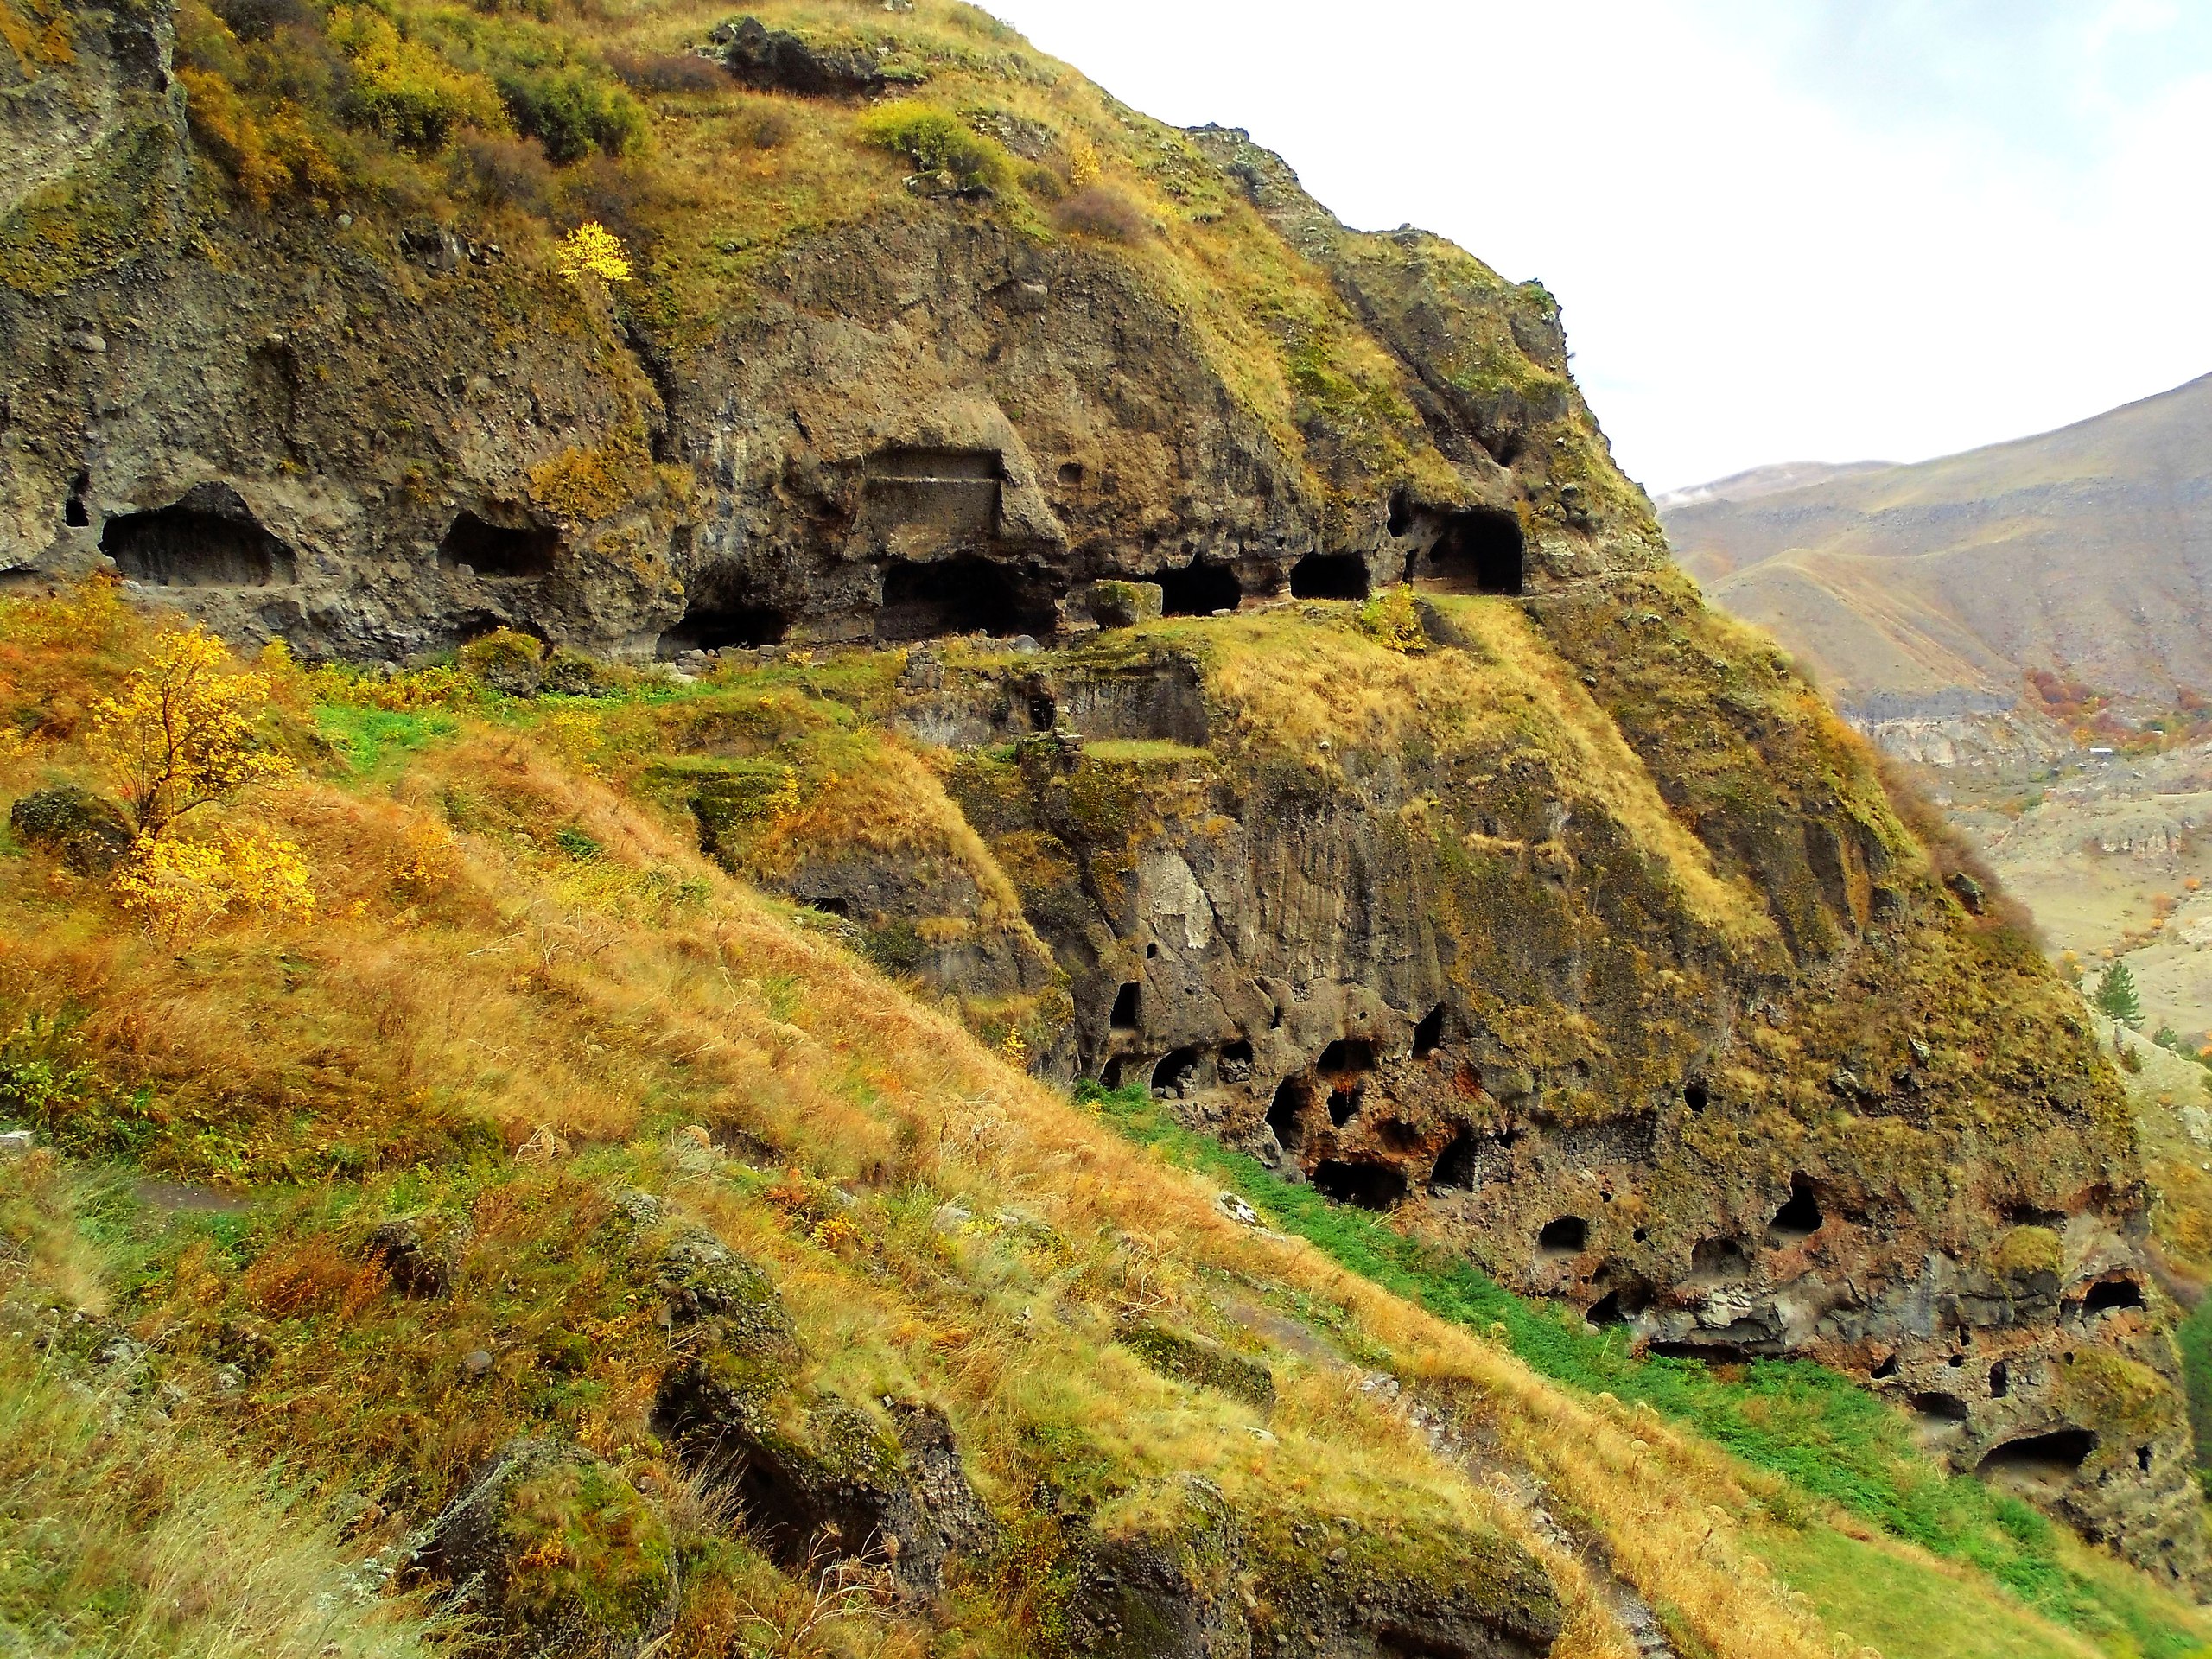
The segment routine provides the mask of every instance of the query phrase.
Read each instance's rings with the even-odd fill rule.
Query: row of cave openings
[[[242,499],[226,486],[199,486],[171,505],[105,518],[98,543],[124,576],[146,585],[169,588],[256,588],[291,585],[298,580],[298,561],[295,550],[261,524]],[[469,509],[454,517],[436,549],[439,565],[449,570],[497,580],[536,580],[551,574],[561,547],[559,532],[543,526],[499,524]],[[84,500],[89,481],[80,476],[65,506],[65,521],[73,527],[89,528],[91,513]]]

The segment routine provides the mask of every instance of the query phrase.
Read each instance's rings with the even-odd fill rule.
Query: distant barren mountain
[[[1792,463],[1762,468],[1661,498],[1662,519],[1681,562],[1726,609],[1770,629],[1817,672],[1836,702],[1861,726],[1979,728],[1986,738],[1992,721],[2032,747],[2037,721],[2014,715],[2027,673],[2046,669],[2119,698],[2167,709],[2181,690],[2212,690],[2212,376],[2056,431],[1915,465]]]

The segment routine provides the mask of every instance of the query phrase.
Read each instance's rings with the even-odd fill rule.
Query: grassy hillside
[[[1771,630],[1808,664],[1844,707],[1895,715],[1918,708],[2005,707],[2027,690],[2032,709],[2057,698],[2024,683],[2036,673],[2131,701],[2139,715],[2173,709],[2177,690],[2199,693],[2212,683],[2212,657],[2200,620],[2206,612],[2208,535],[2201,499],[2212,384],[2201,380],[2054,432],[1911,466],[1844,469],[1786,489],[1712,487],[1680,493],[1663,517],[1679,558],[1720,605]]]
[[[1884,1407],[1796,1367],[1730,1374],[1643,1362],[1516,1301],[1374,1218],[1321,1205],[1118,1102],[1085,1108],[1028,1080],[791,910],[754,895],[692,850],[689,826],[610,781],[623,733],[677,717],[698,690],[661,683],[522,702],[492,690],[482,653],[460,668],[388,680],[270,663],[257,741],[299,771],[205,815],[204,842],[289,842],[307,868],[311,914],[232,893],[230,912],[162,932],[100,878],[14,842],[0,863],[1,1102],[41,1145],[10,1156],[0,1396],[9,1422],[0,1620],[106,1650],[291,1651],[312,1586],[321,1644],[395,1654],[431,1638],[432,1600],[375,1595],[484,1459],[519,1433],[556,1437],[590,1454],[583,1486],[541,1482],[512,1521],[516,1565],[463,1645],[556,1628],[666,1630],[669,1652],[1051,1651],[1092,1640],[1084,1565],[1116,1539],[1197,1548],[1217,1493],[1239,1519],[1243,1616],[1279,1641],[1318,1573],[1358,1598],[1417,1598],[1433,1580],[1501,1618],[1558,1621],[1557,1654],[1627,1654],[1617,1585],[1632,1586],[1683,1653],[1811,1656],[1869,1641],[1885,1653],[2183,1653],[2207,1639],[2194,1613],[2022,1510],[1932,1475]],[[893,1590],[896,1556],[817,1586],[654,1426],[656,1389],[675,1357],[715,1328],[668,1289],[673,1248],[705,1232],[754,1267],[751,1330],[792,1345],[753,1398],[786,1436],[880,1444],[909,1408],[942,1410],[994,1532],[925,1605]],[[9,798],[66,781],[112,789],[90,740],[158,638],[100,589],[0,613]],[[1217,1198],[1227,1185],[1274,1224],[1241,1223]],[[1900,1622],[1897,1605],[1948,1609],[1939,1622]],[[213,1633],[211,1608],[252,1610]]]

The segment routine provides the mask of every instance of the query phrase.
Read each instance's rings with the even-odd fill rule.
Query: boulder
[[[1087,607],[1092,619],[1103,628],[1124,628],[1158,620],[1163,615],[1164,589],[1159,582],[1107,579],[1093,583],[1088,592]]]
[[[791,30],[770,29],[755,17],[745,16],[719,24],[708,36],[719,51],[719,60],[738,80],[754,88],[811,96],[862,98],[876,95],[894,81],[912,81],[918,77],[890,69],[863,49],[817,46]]]
[[[468,1613],[527,1654],[635,1655],[671,1624],[677,1608],[677,1582],[673,1547],[662,1518],[617,1468],[581,1448],[548,1438],[530,1437],[505,1446],[436,1519],[429,1541],[410,1560],[403,1578],[450,1586]]]
[[[930,1597],[941,1588],[947,1558],[987,1547],[995,1532],[962,1471],[948,1426],[934,1413],[900,1412],[897,1433],[857,1406],[833,1396],[774,1399],[747,1366],[730,1367],[712,1357],[682,1362],[664,1377],[652,1416],[655,1430],[673,1442],[683,1461],[736,1497],[746,1531],[785,1568],[818,1576],[845,1562],[878,1567],[908,1596]]]
[[[401,1217],[382,1223],[371,1231],[364,1248],[365,1257],[384,1268],[395,1288],[404,1297],[426,1300],[443,1297],[451,1288],[455,1265],[447,1247],[429,1243],[418,1220]]]
[[[134,842],[133,831],[120,809],[104,798],[76,786],[63,785],[37,791],[16,801],[9,812],[10,827],[26,844],[58,855],[69,868],[85,875],[101,875],[113,869],[128,854]]]

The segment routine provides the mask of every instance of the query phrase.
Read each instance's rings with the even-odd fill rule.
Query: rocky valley
[[[1770,639],[1707,607],[1575,388],[1556,302],[1426,232],[1350,231],[1241,131],[1153,122],[965,5],[535,8],[0,0],[0,707],[10,830],[0,864],[0,1175],[7,1478],[0,1630],[216,1652],[194,1607],[237,1606],[266,1651],[1516,1655],[2190,1652],[2211,1637],[2199,1454],[2144,1152],[2177,1132],[2131,1102],[2081,1001],[1930,809],[1899,791]],[[291,1529],[281,1573],[247,1553]]]

